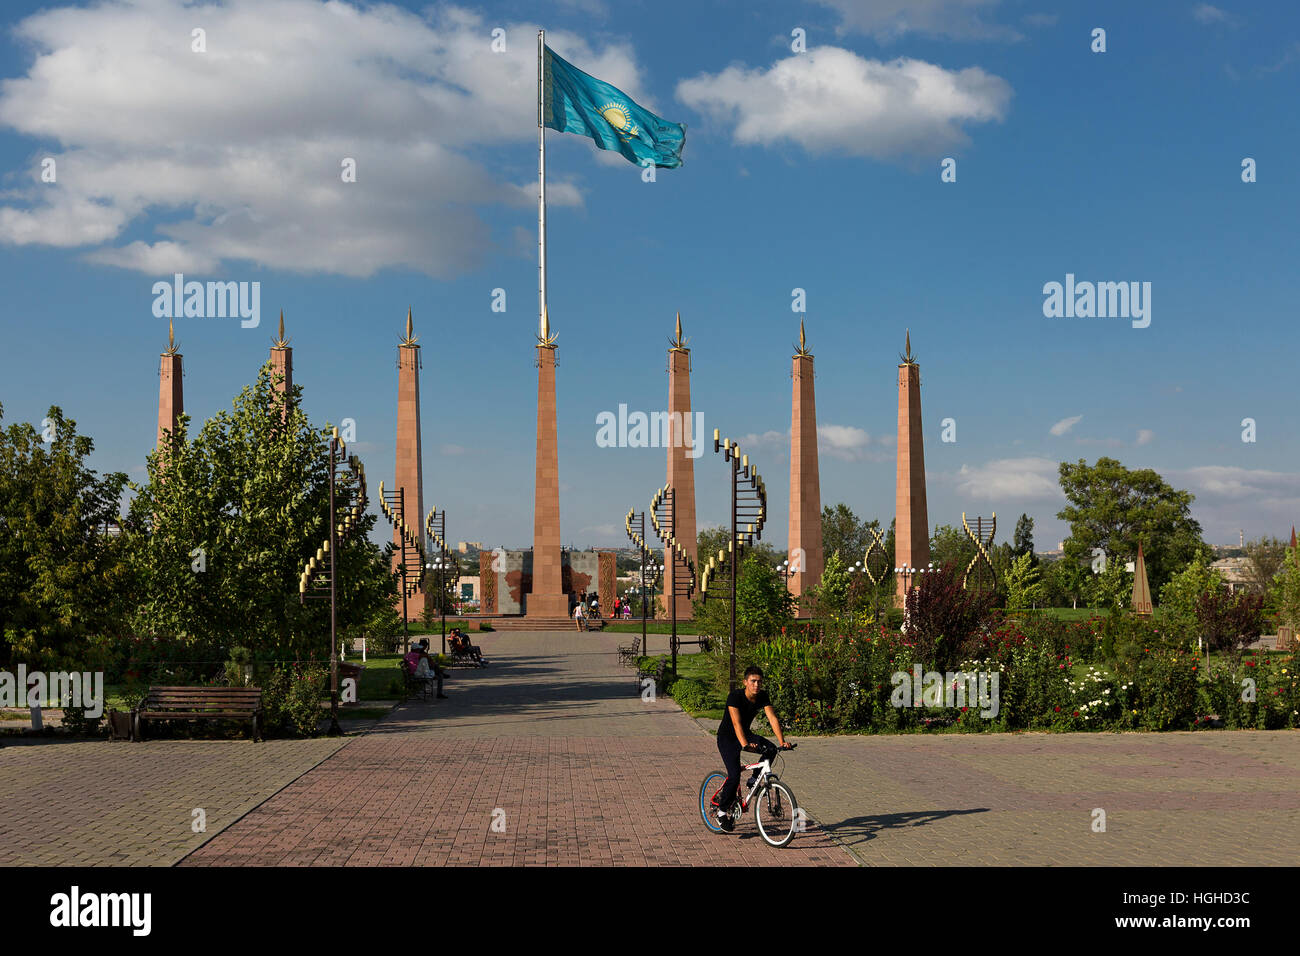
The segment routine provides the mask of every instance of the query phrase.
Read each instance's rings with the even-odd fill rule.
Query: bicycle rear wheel
[[[755,820],[762,838],[772,847],[783,847],[793,839],[802,818],[793,793],[783,782],[771,782],[755,799]]]
[[[722,772],[713,772],[705,778],[700,790],[700,811],[705,825],[713,832],[718,833],[723,832],[716,819],[717,805],[714,801],[717,794],[726,783],[726,774]]]

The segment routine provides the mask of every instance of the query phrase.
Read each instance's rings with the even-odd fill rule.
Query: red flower
[[[1079,715],[1079,711],[1075,710],[1077,711],[1074,711],[1073,716],[1078,717]]]
[[[1059,712],[1061,710],[1060,709],[1059,705],[1054,707],[1055,712]]]

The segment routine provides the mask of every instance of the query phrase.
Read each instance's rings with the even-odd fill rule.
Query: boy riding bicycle
[[[729,812],[738,792],[741,772],[740,750],[749,750],[768,756],[776,753],[777,747],[764,738],[749,731],[749,726],[756,714],[762,710],[776,735],[781,749],[792,749],[784,738],[780,723],[766,691],[762,689],[763,672],[758,666],[749,666],[744,673],[744,686],[732,691],[727,698],[725,713],[717,733],[717,745],[728,774],[724,785],[718,796],[717,821],[719,826],[728,832],[734,829],[734,823]]]

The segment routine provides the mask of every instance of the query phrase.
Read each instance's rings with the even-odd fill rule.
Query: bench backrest
[[[253,712],[262,708],[262,688],[187,686],[151,686],[142,705],[145,710],[164,710],[195,711],[208,710]]]

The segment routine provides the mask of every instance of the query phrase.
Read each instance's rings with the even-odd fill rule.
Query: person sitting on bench
[[[485,667],[489,663],[482,658],[480,646],[471,644],[467,635],[458,628],[454,628],[449,637],[454,651],[467,654],[481,667]]]
[[[443,681],[445,674],[436,661],[431,658],[427,651],[429,641],[425,639],[415,645],[405,658],[409,665],[414,659],[413,670],[414,679],[426,681],[437,680],[437,698],[444,699],[448,696],[443,693]]]

